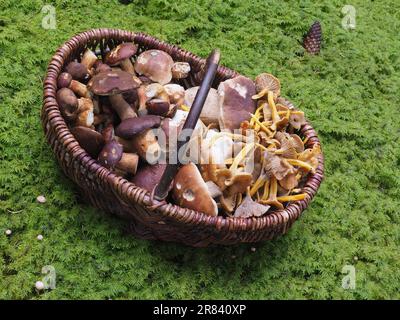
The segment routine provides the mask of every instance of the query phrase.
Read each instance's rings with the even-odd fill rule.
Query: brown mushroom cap
[[[68,73],[67,72],[62,72],[58,78],[57,83],[58,88],[67,88],[69,87],[72,80],[72,76]]]
[[[136,72],[149,78],[153,81],[157,82],[163,85],[169,83],[172,78],[172,74],[171,69],[174,63],[174,62],[170,55],[166,52],[159,50],[154,49],[145,51],[139,55],[135,63],[134,67]]]
[[[75,119],[77,114],[78,108],[78,100],[73,91],[67,88],[61,88],[61,89],[57,91],[57,95],[56,99],[58,104],[59,104],[62,115],[64,116],[67,121],[70,121]]]
[[[113,169],[118,163],[121,160],[123,152],[123,147],[119,143],[114,140],[112,140],[105,144],[98,157],[98,159],[99,163],[108,168]]]
[[[108,96],[113,95],[132,90],[140,86],[140,81],[129,73],[121,70],[115,70],[108,72],[101,72],[93,77],[89,82],[88,87],[94,94],[104,96]]]
[[[126,139],[132,139],[135,135],[140,133],[148,129],[155,128],[159,127],[161,123],[161,117],[154,115],[144,115],[146,116],[131,118],[127,119],[121,122],[115,130],[115,134],[120,137]]]
[[[156,115],[163,116],[165,117],[168,113],[170,108],[170,104],[168,102],[161,99],[150,99],[152,100],[148,100],[146,103],[147,110],[150,115]]]
[[[269,210],[270,206],[261,204],[254,201],[252,199],[250,195],[246,195],[242,202],[237,208],[234,213],[234,217],[246,218],[253,217],[259,217],[266,213]]]
[[[110,52],[106,58],[106,63],[112,66],[118,64],[118,63],[135,55],[138,49],[138,45],[136,45],[132,43],[122,43],[116,47]]]
[[[154,188],[159,182],[166,168],[166,164],[160,164],[148,165],[148,164],[139,168],[135,176],[131,180],[135,185],[148,191],[151,192]]]
[[[71,75],[73,79],[80,81],[86,80],[89,76],[88,70],[85,65],[75,61],[72,61],[66,66],[65,71]]]
[[[264,90],[265,94],[268,91],[272,91],[274,95],[275,99],[276,98],[280,96],[280,83],[279,79],[278,79],[272,75],[267,73],[262,73],[255,78],[255,84],[257,93],[259,93]]]
[[[94,66],[95,71],[93,72],[96,74],[104,72],[108,72],[112,71],[112,69],[108,64],[101,62],[103,61],[97,60],[99,61],[95,63]]]
[[[235,174],[232,178],[225,182],[225,183],[228,187],[225,191],[226,196],[227,195],[231,195],[239,193],[244,193],[251,184],[253,178],[252,174],[243,172],[241,173]]]
[[[71,132],[80,145],[92,158],[96,159],[104,146],[105,142],[102,135],[96,131],[86,127],[81,126],[77,126],[73,128],[72,127]]]
[[[265,162],[265,169],[269,175],[273,175],[277,180],[281,180],[287,175],[294,172],[294,170],[293,166],[288,163],[285,159],[267,151],[266,151],[262,154],[264,154]]]
[[[219,120],[221,129],[235,130],[239,128],[242,122],[250,119],[250,114],[254,114],[256,107],[256,102],[251,98],[255,93],[255,86],[253,81],[243,76],[239,76],[222,82],[221,82],[218,88],[218,93],[220,97],[220,118]]]
[[[195,164],[189,162],[189,164],[182,166],[177,173],[174,180],[172,195],[177,204],[183,207],[197,211],[203,212],[208,215],[213,216],[217,216],[218,212],[218,208],[216,203],[209,192],[208,188]]]

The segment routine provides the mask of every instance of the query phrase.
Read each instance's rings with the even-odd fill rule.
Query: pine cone
[[[322,34],[321,27],[320,23],[317,21],[313,23],[313,24],[306,35],[305,36],[303,40],[303,46],[306,50],[309,53],[314,55],[319,54],[322,40]]]

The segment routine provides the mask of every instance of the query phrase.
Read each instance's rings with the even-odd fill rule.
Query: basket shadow
[[[178,274],[195,274],[203,270],[210,271],[216,276],[218,276],[218,281],[224,283],[239,283],[244,286],[258,280],[265,273],[267,269],[280,264],[285,260],[290,242],[288,234],[277,238],[271,241],[266,241],[258,243],[245,243],[237,245],[227,246],[213,246],[202,248],[189,247],[174,243],[169,243],[158,241],[150,241],[149,251],[160,258],[162,262]]]

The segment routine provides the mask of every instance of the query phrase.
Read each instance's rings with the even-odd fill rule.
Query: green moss
[[[266,299],[279,298],[337,298],[342,299],[399,298],[400,266],[400,201],[400,133],[399,129],[400,45],[398,37],[400,4],[396,0],[352,2],[357,11],[356,30],[346,31],[341,26],[343,1],[218,1],[205,0],[194,3],[188,1],[136,0],[126,7],[117,1],[21,1],[3,0],[0,4],[0,288],[0,298],[48,299],[69,298],[107,299],[130,298],[244,298]],[[73,184],[63,176],[43,136],[39,118],[42,95],[42,82],[49,59],[60,44],[77,32],[96,27],[108,27],[144,31],[204,56],[216,45],[221,48],[224,64],[250,76],[266,71],[280,77],[284,94],[305,112],[319,133],[326,159],[326,178],[317,196],[305,214],[283,238],[256,245],[257,251],[251,252],[251,245],[198,249],[173,244],[139,240],[122,234],[123,222],[97,214],[96,210],[80,202]],[[321,56],[312,57],[304,53],[299,41],[314,20],[320,20],[323,28],[324,42]],[[42,278],[41,270],[44,265],[54,265],[57,275],[56,289],[38,295],[33,288],[34,282]],[[56,5],[57,30],[46,30],[41,27],[41,7],[47,2]],[[342,289],[342,267],[349,264],[356,266],[356,290]],[[34,200],[39,193],[47,196],[47,203],[40,205]],[[3,232],[8,228],[14,232],[8,238]],[[37,234],[43,234],[44,241],[36,241]]]

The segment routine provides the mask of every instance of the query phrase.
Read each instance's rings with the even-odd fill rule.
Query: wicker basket
[[[51,59],[44,82],[44,93],[41,119],[45,135],[64,173],[77,184],[84,198],[94,206],[108,213],[127,219],[128,231],[141,238],[180,242],[188,245],[201,247],[213,244],[222,244],[226,245],[247,242],[256,242],[273,238],[286,232],[307,206],[316,193],[323,178],[323,158],[322,154],[315,174],[309,175],[302,192],[308,193],[305,199],[288,204],[285,209],[273,212],[260,218],[237,218],[213,217],[169,203],[162,203],[151,199],[147,191],[137,187],[125,179],[114,174],[100,165],[85,152],[74,138],[60,113],[59,107],[56,101],[57,79],[64,66],[73,59],[78,58],[85,49],[99,50],[103,56],[106,48],[112,48],[122,42],[134,42],[139,45],[139,53],[148,49],[158,49],[168,52],[175,61],[186,61],[191,65],[192,71],[190,76],[180,84],[186,87],[199,85],[205,60],[176,46],[168,44],[146,34],[112,29],[95,29],[78,34],[62,45]],[[301,127],[301,135],[308,138],[306,148],[320,143],[316,133],[310,124]],[[217,87],[220,82],[239,74],[234,71],[220,65],[212,87]]]

